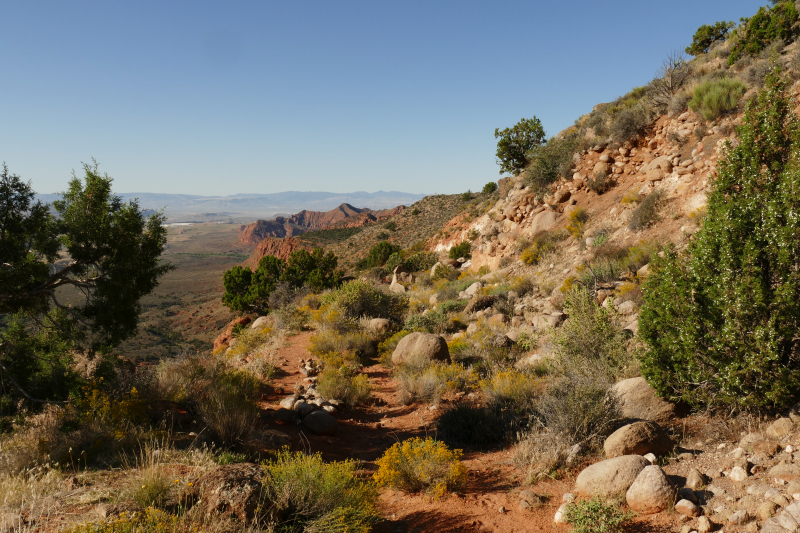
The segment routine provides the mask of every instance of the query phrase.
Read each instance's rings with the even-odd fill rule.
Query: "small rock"
[[[685,499],[690,501],[693,503],[697,504],[698,500],[693,490],[687,487],[683,487],[678,492],[678,500]]]
[[[507,511],[505,507],[503,506],[501,506],[498,510],[499,513],[502,514],[506,513]]]
[[[562,524],[566,523],[565,517],[566,511],[570,503],[563,503],[558,509],[554,517],[554,523],[558,524]]]
[[[683,499],[678,501],[675,505],[675,511],[685,516],[694,517],[698,517],[701,513],[701,508],[696,505],[692,502],[685,499]]]
[[[692,468],[687,475],[686,480],[685,486],[693,490],[699,490],[706,485],[706,481],[705,476],[701,473],[696,468]]]
[[[728,476],[730,479],[736,482],[743,482],[748,478],[748,474],[743,468],[739,466],[734,466],[731,470],[730,474]]]
[[[732,514],[728,519],[728,523],[736,525],[741,525],[747,522],[750,518],[748,512],[745,510],[738,510]]]
[[[712,530],[712,526],[708,517],[704,516],[700,516],[698,519],[697,530],[698,533],[707,533]]]
[[[767,501],[762,504],[756,511],[756,517],[761,520],[765,520],[775,515],[778,508],[777,504],[771,501]]]
[[[657,462],[657,457],[652,453],[648,453],[643,456],[643,457],[648,460],[651,464],[656,464]]]
[[[573,503],[576,499],[576,495],[573,493],[565,493],[562,497],[562,502],[567,503]]]

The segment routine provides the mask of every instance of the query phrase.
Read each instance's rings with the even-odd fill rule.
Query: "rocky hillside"
[[[345,228],[360,227],[385,220],[403,211],[406,206],[398,206],[390,209],[378,210],[372,210],[368,208],[356,208],[346,202],[334,209],[326,212],[311,211],[305,210],[288,217],[279,216],[272,220],[259,220],[251,224],[241,226],[239,239],[241,243],[255,245],[267,238],[281,238],[294,236],[311,231],[332,228]]]

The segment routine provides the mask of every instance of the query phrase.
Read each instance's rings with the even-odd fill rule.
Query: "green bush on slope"
[[[695,407],[728,406],[743,408],[783,407],[795,401],[800,383],[800,273],[797,269],[800,258],[800,128],[785,87],[776,69],[767,78],[765,87],[748,107],[742,126],[738,130],[740,145],[730,150],[719,166],[719,176],[710,195],[705,223],[685,253],[670,251],[655,261],[644,286],[645,302],[640,317],[640,335],[648,346],[641,359],[641,372],[662,396],[684,400]]]

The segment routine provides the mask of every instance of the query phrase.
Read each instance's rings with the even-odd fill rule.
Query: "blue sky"
[[[494,131],[536,114],[552,136],[600,102],[608,101],[651,79],[667,52],[686,47],[698,25],[752,15],[766,1],[722,0],[651,2],[396,1],[186,2],[133,2],[3,2],[0,6],[0,158],[42,194],[64,190],[72,170],[94,157],[115,180],[115,191],[218,195],[296,190],[352,191],[400,190],[419,193],[451,193],[477,189],[497,177]]]

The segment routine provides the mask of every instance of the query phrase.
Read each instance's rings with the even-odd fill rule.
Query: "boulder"
[[[637,377],[620,381],[614,385],[612,389],[619,399],[623,416],[630,418],[660,422],[665,422],[671,419],[675,414],[675,406],[658,397],[643,377]]]
[[[792,431],[794,424],[790,418],[779,418],[767,427],[765,432],[768,437],[776,439],[780,439],[786,436]]]
[[[749,475],[745,469],[740,466],[736,466],[731,469],[728,478],[735,482],[742,482],[746,480]]]
[[[501,313],[496,313],[488,318],[488,321],[490,324],[500,326],[506,324],[509,320],[507,316]]]
[[[762,533],[785,533],[790,532],[794,533],[800,530],[800,506],[800,502],[796,502],[786,507],[781,514],[775,517],[766,519],[761,530]]]
[[[295,404],[298,400],[299,397],[296,395],[291,395],[281,400],[279,404],[281,408],[289,410],[293,409]]]
[[[468,287],[465,291],[466,295],[473,296],[483,287],[483,283],[479,281],[476,281]]]
[[[644,457],[637,455],[627,455],[598,462],[584,469],[578,476],[576,480],[576,490],[589,495],[597,495],[601,497],[615,497],[625,495],[641,471],[650,464]]]
[[[392,354],[392,362],[396,365],[400,365],[407,361],[412,360],[416,362],[423,361],[449,361],[450,357],[446,342],[444,338],[438,335],[421,332],[414,332],[402,338]]]
[[[558,327],[563,323],[566,318],[566,314],[560,312],[556,312],[551,314],[540,314],[535,316],[532,325],[538,330],[545,330]]]
[[[406,288],[401,284],[396,282],[397,281],[393,281],[390,286],[389,288],[392,292],[399,293],[404,293],[406,292]]]
[[[310,432],[319,435],[331,435],[335,434],[338,426],[338,420],[324,410],[316,410],[307,415],[302,421],[302,425],[306,427]]]
[[[441,262],[437,262],[431,267],[430,274],[431,278],[436,278],[437,271],[443,268],[444,268],[444,264]]]
[[[636,313],[636,306],[634,302],[630,301],[625,301],[619,305],[618,310],[621,315],[632,315]]]
[[[464,313],[471,314],[492,307],[497,301],[497,297],[489,295],[480,295],[472,298],[465,308]]]
[[[535,215],[531,221],[529,232],[532,236],[543,231],[549,231],[555,226],[559,215],[556,211],[546,210]]]
[[[632,510],[646,514],[653,514],[667,510],[672,506],[675,496],[675,488],[670,482],[661,468],[657,464],[644,467],[626,493],[626,501]]]
[[[621,427],[609,436],[604,443],[604,450],[607,458],[611,458],[628,455],[643,455],[650,453],[660,456],[666,455],[672,451],[674,444],[666,433],[657,423],[650,421],[641,421]]]
[[[382,318],[375,318],[370,321],[369,325],[372,330],[380,332],[385,333],[389,331],[391,327],[391,323],[388,319]]]
[[[207,518],[234,517],[244,524],[253,519],[257,508],[262,499],[262,492],[261,478],[263,470],[261,466],[251,463],[236,463],[217,467],[204,474],[181,494],[180,501],[187,507],[196,503],[201,506],[203,516]]]
[[[610,166],[605,162],[602,161],[595,164],[592,171],[592,176],[599,174],[606,176],[610,173]]]
[[[273,325],[274,321],[272,316],[261,316],[254,320],[250,327],[250,328],[256,330],[269,326]]]
[[[800,466],[793,464],[781,463],[774,466],[770,469],[768,474],[771,478],[775,478],[787,481],[791,481],[800,478]]]

